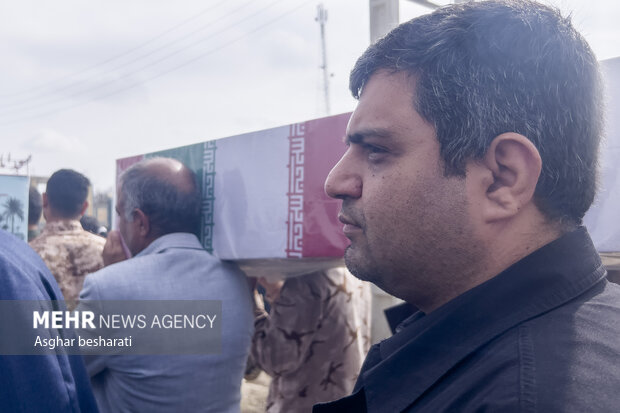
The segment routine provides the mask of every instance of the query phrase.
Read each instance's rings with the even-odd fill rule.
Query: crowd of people
[[[607,273],[582,221],[596,194],[597,154],[602,132],[602,89],[597,59],[570,21],[554,9],[529,0],[491,0],[450,5],[400,25],[365,51],[351,71],[350,88],[358,103],[346,130],[347,150],[324,182],[327,194],[343,203],[338,217],[350,242],[343,257],[350,273],[339,267],[278,281],[259,279],[265,299],[234,263],[221,261],[204,250],[196,234],[200,221],[201,194],[193,172],[177,160],[165,158],[144,159],[121,174],[117,186],[118,229],[109,232],[106,239],[85,231],[79,221],[87,206],[88,178],[66,168],[51,175],[40,203],[47,224],[29,246],[0,231],[0,300],[62,300],[70,310],[89,300],[221,300],[222,309],[221,352],[201,355],[81,355],[0,356],[0,412],[122,412],[239,411],[242,375],[256,366],[272,376],[266,408],[267,412],[616,412],[620,403],[620,339],[620,287],[607,281]],[[366,280],[406,302],[393,336],[370,347],[370,289]]]
[[[29,275],[46,287],[38,299],[63,300],[69,310],[84,311],[79,302],[114,303],[125,300],[215,300],[221,301],[221,351],[216,354],[187,355],[103,354],[85,352],[83,360],[67,355],[79,368],[81,382],[68,389],[65,400],[50,399],[40,404],[22,397],[23,393],[13,393],[3,406],[12,408],[24,403],[29,406],[25,411],[38,411],[44,406],[79,405],[82,411],[94,411],[93,397],[100,412],[185,411],[235,412],[239,410],[241,382],[249,363],[273,375],[267,409],[271,411],[300,411],[311,409],[316,402],[344,396],[350,392],[370,342],[370,306],[369,287],[341,268],[304,275],[277,286],[261,280],[277,297],[269,295],[273,310],[266,314],[259,294],[253,301],[251,284],[235,264],[221,261],[205,251],[196,234],[200,226],[201,196],[195,174],[176,159],[155,158],[136,163],[119,177],[116,203],[118,229],[109,232],[106,239],[89,231],[81,223],[88,205],[89,180],[77,171],[62,169],[51,175],[42,196],[31,190],[32,224],[35,229],[42,210],[46,223],[28,245],[43,259]],[[77,374],[60,369],[56,371],[48,365],[46,375],[59,386],[64,376]],[[22,255],[22,259],[33,260],[33,255]]]

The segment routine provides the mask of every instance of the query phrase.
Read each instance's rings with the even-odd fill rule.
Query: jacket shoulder
[[[620,287],[604,280],[583,296],[573,300],[523,325],[528,335],[529,348],[522,350],[526,357],[532,361],[532,373],[531,382],[536,384],[537,405],[540,411],[615,411],[620,404],[620,366],[617,361],[620,350]]]

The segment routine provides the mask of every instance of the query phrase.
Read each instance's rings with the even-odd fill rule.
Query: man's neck
[[[504,227],[496,229],[495,234],[487,238],[485,244],[487,253],[484,257],[483,262],[472,271],[463,271],[459,280],[452,278],[441,288],[437,289],[442,293],[437,295],[424,306],[419,306],[426,313],[431,312],[471,289],[495,277],[517,262],[560,237],[574,228],[561,228],[557,225],[550,224],[544,219],[534,225],[520,225],[514,222]]]
[[[64,218],[65,217],[51,216],[53,217],[46,218],[46,222],[52,223],[55,222],[60,222],[75,221],[79,221],[80,217]]]
[[[50,222],[71,221],[79,221],[81,217],[81,215],[71,216],[73,217],[64,217],[50,209],[48,209],[45,213],[45,218],[46,222]]]
[[[563,227],[542,220],[536,224],[528,227],[524,226],[515,226],[508,231],[504,232],[493,241],[493,253],[490,257],[489,270],[492,274],[497,275],[517,262],[541,248],[559,238],[568,232],[572,231],[575,227]]]

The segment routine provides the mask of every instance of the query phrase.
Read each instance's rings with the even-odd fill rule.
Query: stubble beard
[[[344,258],[345,264],[350,273],[360,280],[370,282],[388,293],[398,297],[399,292],[395,289],[390,287],[393,282],[393,274],[386,268],[382,267],[383,261],[378,259],[373,252],[367,233],[367,228],[365,215],[361,212],[352,213],[354,210],[344,201],[342,209],[346,216],[354,220],[355,224],[361,228],[361,237],[354,237],[350,241],[350,245],[345,248]]]
[[[350,273],[359,279],[363,281],[369,281],[364,271],[361,269],[359,264],[352,255],[354,254],[351,244],[345,248],[344,258],[345,264]]]
[[[354,245],[349,245],[345,250],[344,259],[347,269],[357,278],[363,281],[371,282],[380,288],[385,290],[384,285],[384,271],[380,270],[374,261],[370,253],[357,250]]]
[[[462,288],[473,278],[480,263],[485,261],[484,249],[481,242],[474,236],[474,232],[467,219],[467,201],[463,201],[449,208],[452,214],[439,231],[431,227],[425,228],[422,232],[428,236],[416,242],[401,242],[397,243],[411,248],[386,248],[385,241],[383,245],[372,244],[378,248],[372,249],[368,242],[365,225],[363,230],[364,239],[356,239],[345,249],[344,260],[349,271],[358,279],[370,282],[392,295],[412,303],[422,304],[444,295],[444,285],[463,292],[468,288]]]

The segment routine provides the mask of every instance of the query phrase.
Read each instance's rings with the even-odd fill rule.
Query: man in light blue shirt
[[[177,160],[164,158],[157,158],[142,161],[128,169],[119,179],[116,210],[119,215],[119,232],[110,232],[104,253],[105,268],[87,277],[79,300],[222,300],[221,352],[217,354],[195,355],[117,355],[113,356],[91,355],[85,357],[97,401],[102,412],[238,412],[240,403],[240,387],[252,335],[253,321],[249,289],[244,275],[236,266],[222,262],[205,251],[193,232],[200,226],[200,193],[193,173]],[[133,258],[124,259],[121,236]]]

